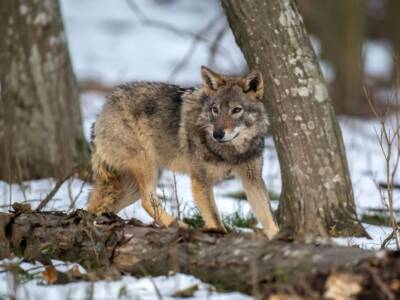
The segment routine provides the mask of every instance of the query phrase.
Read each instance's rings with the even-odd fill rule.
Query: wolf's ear
[[[261,100],[264,94],[264,83],[263,78],[261,72],[260,72],[256,70],[252,71],[242,79],[242,83],[243,91],[246,93],[250,93],[256,97],[256,98]]]
[[[204,85],[207,89],[211,91],[215,91],[220,87],[225,84],[225,81],[224,76],[219,74],[204,66],[201,66],[201,74],[203,81]]]

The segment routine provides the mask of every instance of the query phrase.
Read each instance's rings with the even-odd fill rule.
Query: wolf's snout
[[[220,129],[216,129],[215,131],[214,129],[213,135],[214,139],[219,141],[223,139],[225,135],[225,134],[224,130]]]

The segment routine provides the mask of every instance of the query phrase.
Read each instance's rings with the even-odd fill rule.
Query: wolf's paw
[[[220,226],[216,227],[203,227],[202,230],[203,232],[210,233],[215,233],[226,234],[227,232],[226,228],[223,226]]]
[[[188,229],[189,227],[189,225],[181,221],[178,221],[177,223],[179,228],[182,229]]]
[[[182,229],[188,229],[189,227],[189,225],[183,222],[176,219],[173,219],[173,220],[166,224],[161,223],[155,223],[162,228],[167,228],[172,227]]]

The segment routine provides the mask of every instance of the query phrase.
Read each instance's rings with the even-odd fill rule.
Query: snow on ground
[[[163,299],[174,299],[170,296],[176,291],[198,283],[199,289],[191,299],[252,299],[239,293],[221,294],[211,291],[211,287],[190,276],[182,274],[178,274],[174,276],[136,279],[128,276],[124,277],[120,280],[112,282],[102,281],[94,283],[84,282],[50,286],[41,285],[39,279],[32,280],[20,285],[17,290],[18,299],[32,299],[60,297],[67,299],[81,299],[90,294],[95,299],[157,299],[156,287],[161,292]],[[384,174],[384,162],[374,129],[380,125],[374,120],[367,121],[348,118],[340,118],[340,124],[342,129],[346,147],[358,212],[362,213],[371,208],[384,208],[375,182],[385,181]],[[34,181],[24,182],[22,186],[16,185],[9,185],[0,181],[1,205],[6,205],[15,201],[29,201],[34,208],[47,194],[56,183],[50,179],[43,179]],[[90,185],[78,179],[72,179],[63,184],[47,207],[50,210],[69,210],[72,202],[76,208],[85,208],[90,190]],[[194,204],[190,189],[190,181],[187,176],[176,174],[177,188],[175,192],[173,176],[170,172],[164,172],[158,190],[159,195],[174,199],[176,193],[184,215],[190,215],[194,210]],[[227,215],[239,210],[246,214],[251,211],[246,201],[227,197],[226,194],[243,190],[240,184],[237,180],[228,180],[219,184],[215,189],[217,204],[222,214]],[[358,246],[368,249],[379,249],[383,240],[390,234],[390,228],[382,226],[377,226],[362,223],[371,236],[371,240],[364,238],[334,238],[335,242],[344,246]],[[268,185],[275,193],[279,193],[281,186],[279,165],[271,138],[267,139],[266,144],[264,168],[263,175]],[[85,122],[85,133],[88,137],[91,123],[101,107],[103,96],[98,94],[91,93],[82,95],[82,111]],[[119,213],[124,218],[134,217],[146,222],[152,221],[138,202]],[[11,291],[9,273],[0,273],[0,298]],[[173,201],[165,203],[168,210],[176,214],[176,206]],[[395,208],[400,209],[399,195],[395,194]],[[273,209],[277,207],[277,201],[273,201]],[[29,264],[25,264],[27,269],[35,266]],[[3,212],[10,207],[2,207]]]
[[[168,81],[183,84],[195,84],[200,82],[200,64],[211,65],[208,53],[210,42],[200,42],[179,73],[173,75],[173,69],[179,64],[192,45],[192,36],[174,33],[162,27],[144,26],[126,0],[60,0],[72,61],[79,80],[97,80],[109,85],[135,80]],[[174,276],[136,279],[128,276],[113,282],[79,283],[51,286],[40,285],[38,278],[21,284],[17,290],[18,299],[80,299],[84,298],[103,299],[157,299],[156,286],[164,299],[171,299],[172,292],[198,283],[199,289],[191,299],[251,299],[241,294],[220,294],[210,291],[210,287],[193,277],[181,273]],[[374,131],[380,127],[375,120],[360,120],[352,118],[340,118],[358,213],[369,213],[371,208],[384,208],[376,183],[385,182],[384,160]],[[138,6],[146,18],[173,25],[181,30],[195,33],[200,31],[212,20],[216,20],[215,26],[203,35],[208,41],[226,24],[218,1],[156,0],[132,1]],[[51,179],[24,182],[21,186],[0,182],[0,211],[8,211],[9,203],[27,201],[35,208],[56,183]],[[72,179],[64,183],[46,209],[67,211],[71,208],[85,208],[91,186],[78,179]],[[158,195],[174,199],[176,194],[182,211],[186,215],[193,213],[194,205],[190,189],[190,180],[185,176],[176,174],[177,189],[175,191],[173,174],[165,171],[158,189]],[[240,73],[245,67],[244,59],[234,41],[233,34],[229,30],[222,40],[221,46],[211,67],[226,73]],[[246,215],[250,210],[248,202],[225,196],[243,189],[237,180],[228,180],[215,187],[217,203],[222,214],[227,215],[239,210]],[[279,194],[281,187],[280,170],[272,139],[266,139],[263,176],[272,192]],[[369,75],[388,73],[387,47],[375,44],[365,44],[366,67]],[[383,240],[390,232],[390,228],[364,224],[373,240],[354,238],[335,238],[338,244],[346,246],[358,245],[364,248],[379,248]],[[89,139],[90,128],[104,101],[104,95],[96,93],[83,93],[81,101],[85,135]],[[147,215],[138,202],[122,211],[120,215],[125,218],[135,217],[145,222],[151,222],[151,218]],[[8,274],[0,271],[0,299],[13,290]],[[329,66],[320,62],[329,81],[335,75]],[[176,213],[176,206],[173,201],[165,203],[167,210]],[[395,193],[395,208],[400,209],[400,195]],[[22,263],[25,270],[38,266]],[[314,48],[318,49],[318,41],[312,39]],[[277,208],[277,201],[273,201],[273,209]]]
[[[338,245],[345,246],[357,246],[366,249],[380,249],[382,244],[385,239],[391,232],[391,228],[384,226],[379,226],[363,223],[362,224],[368,233],[371,237],[371,240],[363,237],[355,237],[345,238],[341,237],[337,238],[334,238],[334,240]],[[386,247],[391,249],[395,249],[394,240]]]
[[[378,141],[377,133],[381,128],[379,122],[375,120],[365,120],[353,118],[345,118],[343,117],[339,119],[345,144],[347,157],[351,174],[356,202],[356,205],[359,210],[373,208],[383,208],[382,198],[377,183],[386,183],[386,173],[385,162],[381,147]],[[400,194],[395,189],[394,197],[396,201],[395,208],[400,209]],[[400,179],[400,174],[398,171],[394,181],[399,183]]]
[[[116,299],[121,299],[150,300],[157,299],[172,300],[178,298],[172,297],[174,293],[194,286],[196,290],[192,296],[185,299],[236,300],[245,300],[252,299],[251,297],[234,292],[221,294],[216,293],[214,288],[202,282],[195,277],[180,273],[170,276],[146,277],[138,279],[128,276],[123,276],[119,281],[98,281],[90,283],[86,282],[78,282],[67,284],[60,284],[48,286],[44,284],[40,278],[40,275],[44,270],[43,266],[39,263],[34,264],[26,263],[15,260],[3,260],[2,263],[6,264],[11,262],[18,263],[19,267],[28,272],[35,278],[27,281],[24,277],[19,277],[20,282],[16,285],[15,278],[9,273],[0,273],[0,299],[21,299],[25,300],[56,299],[62,300],[101,299],[107,300]],[[57,261],[53,261],[54,266],[61,271],[68,271],[73,265],[67,264]]]

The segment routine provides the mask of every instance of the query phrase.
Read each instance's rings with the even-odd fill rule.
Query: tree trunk
[[[322,27],[327,29],[326,34],[323,34],[324,40],[321,42],[326,45],[326,54],[328,59],[332,61],[335,68],[335,77],[333,83],[333,98],[335,107],[337,113],[354,115],[364,115],[370,111],[363,93],[363,70],[362,49],[364,38],[366,11],[366,1],[362,0],[341,0],[334,3],[331,0],[328,7],[331,18],[336,19],[335,25],[331,24]]]
[[[225,291],[239,291],[257,296],[263,296],[275,294],[286,294],[297,295],[304,298],[278,298],[281,299],[319,299],[323,296],[334,299],[354,299],[349,297],[358,295],[359,299],[379,299],[381,295],[400,296],[400,257],[393,252],[377,252],[353,248],[270,241],[247,234],[232,234],[224,236],[174,228],[162,229],[142,225],[136,220],[125,221],[115,216],[104,216],[96,217],[85,211],[77,211],[68,215],[61,213],[34,213],[25,208],[12,214],[0,213],[0,259],[8,256],[11,252],[32,261],[36,260],[49,265],[52,258],[81,264],[90,274],[83,279],[112,278],[121,274],[132,274],[136,276],[165,275],[172,271],[191,274]],[[64,282],[65,278],[53,278],[51,282]],[[337,293],[341,294],[343,298],[339,298]]]
[[[72,69],[66,43],[65,36],[58,1],[50,0],[37,1],[29,0],[0,1],[0,34],[2,38],[0,45],[0,81],[0,180],[13,181],[53,176],[59,176],[70,169],[85,158],[86,144],[83,136],[79,103],[79,94],[77,84]]]
[[[353,194],[341,132],[336,120],[325,82],[313,51],[300,14],[294,1],[290,0],[275,1],[271,0],[237,1],[233,0],[221,0],[238,44],[241,48],[250,68],[261,70],[267,82],[265,100],[272,127],[272,132],[277,150],[281,168],[283,189],[278,212],[278,219],[281,226],[288,229],[295,234],[306,235],[336,234],[345,235],[366,235],[365,231],[357,220]]]
[[[390,0],[386,2],[386,10],[385,8],[386,14],[384,20],[383,19],[384,24],[383,29],[384,27],[384,36],[388,36],[390,42],[391,42],[393,49],[393,59],[392,78],[392,82],[399,84],[400,76],[400,30],[398,14],[400,10],[400,2],[395,0]]]
[[[318,1],[306,0],[299,2],[300,9],[305,19],[307,29],[319,39],[321,46],[321,58],[331,63],[335,75],[331,87],[333,103],[335,110],[337,114],[363,115],[371,115],[370,109],[363,94],[363,62],[362,47],[365,35],[367,9],[365,0],[338,0],[334,1],[328,0],[320,0]]]

